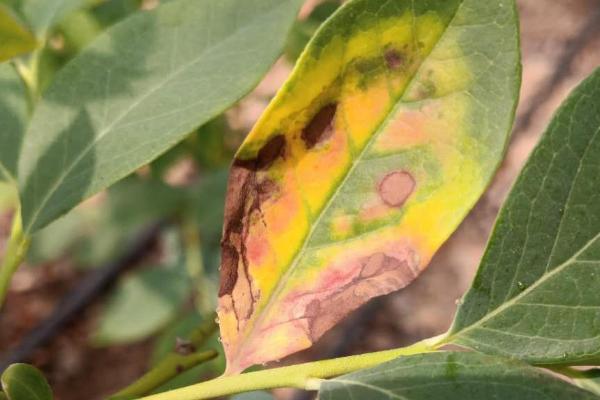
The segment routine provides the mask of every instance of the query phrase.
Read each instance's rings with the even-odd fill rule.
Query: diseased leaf
[[[485,399],[536,400],[598,400],[596,396],[567,383],[540,370],[519,362],[490,357],[474,353],[454,353],[440,352],[404,357],[367,370],[362,371],[324,382],[321,387],[319,398],[325,400],[367,399],[372,400],[481,400]]]
[[[279,54],[301,0],[178,0],[166,3],[151,12],[141,12],[110,28],[58,73],[35,112],[24,146],[19,179],[23,203],[24,230],[29,233],[38,230],[69,210],[83,199],[103,189],[155,158],[182,139],[195,128],[222,112],[254,86]]]
[[[447,341],[484,352],[509,356],[540,364],[586,364],[600,360],[600,190],[600,68],[572,93],[558,111],[541,142],[523,170],[501,212],[478,273],[460,308]]]
[[[52,400],[53,397],[51,389],[42,373],[34,367],[26,364],[13,364],[5,370],[0,379],[1,380],[2,388],[9,400]]]
[[[0,67],[0,174],[0,180],[14,180],[16,175],[17,163],[18,156],[25,129],[27,114],[27,107],[26,92],[18,75],[14,69],[9,64],[2,64]]]
[[[321,28],[300,59],[290,80],[285,84],[239,150],[230,174],[223,240],[219,313],[222,337],[227,351],[229,373],[238,372],[253,364],[275,360],[309,346],[340,319],[371,298],[405,287],[426,267],[435,251],[451,234],[484,190],[502,157],[513,116],[520,80],[517,22],[514,1],[434,0],[413,2],[405,0],[356,0],[348,2]]]
[[[32,33],[21,23],[8,7],[0,3],[0,63],[17,56],[31,52],[36,48],[37,44],[36,40]]]

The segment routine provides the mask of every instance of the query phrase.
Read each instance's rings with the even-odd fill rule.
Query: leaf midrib
[[[600,230],[596,235],[587,242],[569,258],[549,272],[547,272],[543,275],[535,282],[520,293],[502,304],[474,323],[457,332],[452,333],[442,342],[450,343],[459,338],[467,332],[480,326],[500,313],[518,303],[518,301],[540,285],[546,282],[547,279],[561,272],[570,265],[577,262],[577,258],[589,248],[596,241],[600,239]],[[569,193],[570,195],[576,183],[584,161],[592,144],[600,132],[600,125],[591,137],[585,150],[580,160],[576,176],[573,180]],[[558,226],[562,226],[562,223],[566,217],[566,211]],[[557,231],[557,238],[560,232]]]
[[[232,38],[242,33],[250,27],[254,25],[254,22],[266,19],[280,9],[281,5],[286,5],[289,1],[282,1],[278,6],[271,8],[269,12],[262,14],[251,20],[228,35],[222,38],[217,45],[209,46],[202,50],[196,58],[177,69],[165,79],[142,95],[131,105],[108,125],[108,127],[103,128],[93,141],[90,142],[55,181],[51,188],[44,197],[42,201],[36,209],[29,222],[25,228],[25,232],[30,233],[33,226],[35,225],[40,214],[50,199],[81,160],[87,156],[93,147],[103,139],[108,134],[124,119],[147,99],[178,76],[186,71],[195,64],[204,60],[204,55],[220,47]],[[35,172],[34,170],[28,178],[29,180]],[[143,18],[140,14],[137,18]]]
[[[254,334],[254,327],[262,321],[267,312],[272,306],[272,299],[279,295],[284,288],[282,282],[286,282],[288,277],[296,267],[322,218],[326,213],[343,186],[344,186],[360,161],[373,142],[379,135],[381,131],[396,114],[395,112],[402,103],[402,99],[411,87],[414,82],[414,78],[421,69],[423,64],[435,50],[439,44],[449,28],[453,23],[459,11],[464,4],[464,0],[461,0],[454,13],[445,27],[443,32],[439,36],[437,41],[430,51],[425,55],[412,75],[403,92],[399,94],[395,103],[390,109],[389,113],[374,129],[374,133],[356,157],[352,159],[352,164],[346,174],[332,194],[312,225],[308,233],[303,241],[302,247],[297,252],[290,266],[280,278],[276,287],[271,293],[261,313],[252,323],[251,329],[245,329],[244,340]],[[240,353],[241,345],[236,348],[236,356]],[[322,26],[313,37],[317,37],[323,26]],[[413,9],[415,0],[411,0],[411,4]],[[412,12],[413,18],[415,18],[414,12]]]

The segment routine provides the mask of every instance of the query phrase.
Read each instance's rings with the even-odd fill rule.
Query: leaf
[[[459,310],[447,342],[465,346],[483,352],[514,357],[538,364],[584,364],[600,361],[600,241],[600,122],[600,68],[571,94],[558,111],[543,138],[523,170],[501,212],[475,280]]]
[[[272,395],[266,392],[261,391],[257,391],[255,392],[244,393],[242,394],[236,395],[232,397],[232,400],[273,400],[274,398]]]
[[[138,10],[139,6],[138,0],[106,0],[101,3],[95,5],[92,11],[97,20],[101,23],[103,27],[107,27]]]
[[[37,43],[35,38],[31,32],[22,24],[7,6],[0,4],[0,62],[6,61],[20,55],[28,53],[36,49]]]
[[[0,144],[0,180],[8,180],[12,181],[16,175],[17,163],[17,159],[24,133],[27,115],[27,103],[25,90],[17,73],[9,64],[0,64]]]
[[[365,399],[374,400],[398,399],[407,400],[471,400],[494,399],[527,400],[585,400],[593,400],[598,398],[591,394],[537,369],[516,361],[512,361],[471,353],[440,352],[403,357],[376,367],[324,382],[321,387],[319,398],[325,400]]]
[[[122,250],[123,244],[139,233],[146,226],[154,222],[174,216],[182,206],[185,197],[182,190],[168,186],[157,180],[131,176],[110,188],[107,192],[106,200],[93,207],[79,207],[61,219],[39,231],[33,236],[28,258],[34,264],[52,261],[69,253],[76,261],[78,266],[86,267],[99,265],[114,259]]]
[[[202,242],[208,246],[215,246],[218,248],[220,236],[222,232],[225,197],[227,182],[227,175],[225,170],[218,170],[204,175],[199,185],[191,191],[190,195],[196,220],[201,232]]]
[[[121,282],[110,300],[100,319],[100,325],[94,337],[95,343],[103,345],[108,345],[133,342],[147,337],[163,327],[176,316],[179,309],[189,293],[190,287],[184,271],[179,268],[151,268],[128,277]]]
[[[53,397],[51,389],[42,373],[34,367],[26,364],[13,364],[5,370],[0,379],[2,384],[2,388],[9,400],[52,400]]]
[[[346,3],[319,31],[300,59],[290,80],[285,84],[239,150],[230,175],[224,227],[219,315],[222,335],[227,352],[229,373],[238,372],[253,364],[271,361],[310,346],[340,319],[371,298],[405,287],[426,267],[434,253],[459,224],[485,188],[500,161],[512,121],[520,80],[517,19],[513,1],[439,0],[412,2],[404,0],[355,0]]]
[[[76,53],[80,51],[91,43],[103,30],[99,22],[96,20],[91,12],[85,10],[81,10],[69,14],[59,25],[60,32],[64,41],[64,50]]]
[[[32,27],[38,37],[42,37],[46,36],[50,28],[51,28],[72,12],[84,6],[90,0],[23,0],[22,12],[26,19]]]
[[[12,183],[4,182],[0,180],[0,213],[5,213],[12,210],[16,209],[18,205],[18,194],[15,187]]]
[[[281,50],[286,33],[293,20],[301,0],[179,0],[166,3],[151,12],[140,12],[109,29],[59,72],[37,108],[25,141],[19,178],[23,203],[24,228],[29,234],[43,227],[91,195],[107,187],[158,156],[183,138],[195,128],[219,114],[251,89],[268,69]]]
[[[339,7],[341,5],[339,0],[326,0],[316,6],[305,20],[297,20],[291,31],[286,44],[285,53],[286,57],[292,62],[295,62],[301,54],[303,50],[322,23],[334,13]]]
[[[600,396],[600,369],[590,369],[592,370],[582,371],[580,376],[579,376],[574,379],[576,384],[581,387],[595,394]]]

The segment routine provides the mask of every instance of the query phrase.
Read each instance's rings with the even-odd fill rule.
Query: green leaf
[[[22,12],[28,22],[35,32],[38,37],[44,37],[51,28],[72,12],[84,6],[90,0],[23,0]]]
[[[3,182],[0,178],[0,213],[4,213],[8,211],[13,210],[17,207],[19,202],[18,198],[18,194],[16,188],[14,184],[7,182]]]
[[[286,44],[285,53],[286,57],[292,62],[295,62],[302,52],[312,36],[313,36],[321,24],[335,12],[339,7],[341,5],[339,0],[326,0],[316,6],[305,20],[298,20],[294,25],[291,31]]]
[[[574,377],[574,380],[577,385],[600,396],[600,369],[592,369],[590,370],[584,371]]]
[[[9,64],[1,64],[0,67],[0,170],[0,180],[11,180],[15,179],[17,166],[17,160],[23,138],[27,116],[27,107],[26,92],[18,75],[14,69]]]
[[[169,2],[150,12],[140,12],[109,29],[59,72],[38,106],[25,141],[19,178],[23,204],[24,229],[29,233],[38,230],[69,210],[82,200],[103,189],[155,158],[182,139],[194,129],[222,112],[256,85],[280,52],[288,29],[295,16],[301,0],[179,0]]]
[[[236,395],[231,398],[231,400],[273,400],[274,398],[272,395],[266,392],[261,391],[257,391],[255,392],[244,393],[242,394]]]
[[[512,400],[593,400],[598,398],[591,394],[537,369],[516,361],[512,361],[471,353],[440,352],[403,357],[368,370],[364,370],[325,382],[321,385],[320,400],[337,400],[358,399],[381,400],[393,399],[404,400],[481,400],[485,399]]]
[[[107,27],[124,18],[139,9],[139,0],[106,0],[98,4],[91,10],[97,20],[103,27]]]
[[[12,58],[32,51],[36,48],[37,44],[36,40],[32,33],[21,23],[9,8],[0,3],[0,62],[6,61]]]
[[[95,19],[92,13],[86,10],[81,10],[72,13],[68,16],[60,23],[59,28],[64,40],[66,49],[76,54],[92,42],[102,31],[102,27],[99,22]]]
[[[173,216],[177,213],[186,199],[182,190],[168,186],[158,180],[141,178],[135,175],[121,181],[108,190],[106,200],[95,207],[79,207],[54,223],[35,233],[28,254],[29,260],[34,264],[51,261],[63,256],[69,251],[71,256],[75,258],[78,266],[96,266],[107,262],[123,251],[123,245],[147,225]]]
[[[52,225],[39,231],[32,237],[32,241],[27,254],[27,260],[33,265],[38,265],[47,262],[53,261],[65,255],[70,251],[75,250],[82,242],[88,233],[86,228],[92,226],[96,229],[93,218],[89,216],[97,210],[76,210]],[[119,238],[122,244],[123,238]]]
[[[5,370],[0,379],[2,384],[2,388],[9,400],[53,400],[52,391],[44,376],[39,370],[32,366],[25,364],[13,364]]]
[[[219,245],[223,225],[225,197],[227,182],[227,171],[221,170],[204,175],[198,186],[190,193],[190,199],[197,222],[200,228],[203,243],[210,245]]]
[[[523,170],[501,212],[478,273],[459,310],[447,341],[484,352],[509,356],[540,364],[586,364],[600,361],[600,190],[600,68],[574,91],[557,112],[546,133]]]
[[[190,286],[184,271],[180,267],[175,268],[155,268],[144,270],[123,279],[109,300],[109,302],[100,319],[100,325],[94,337],[94,342],[100,345],[127,343],[133,342],[147,337],[163,327],[176,316],[179,309],[189,293]]]

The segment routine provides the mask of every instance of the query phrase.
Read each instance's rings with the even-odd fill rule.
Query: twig
[[[1,309],[7,294],[13,276],[16,271],[23,261],[30,246],[30,237],[23,232],[22,226],[21,214],[19,210],[13,217],[13,223],[10,237],[5,257],[0,266],[0,309]]]
[[[147,395],[157,388],[168,382],[180,374],[200,364],[218,357],[218,353],[214,350],[202,351],[197,351],[217,329],[217,325],[215,321],[216,315],[213,314],[202,324],[191,333],[186,341],[178,339],[173,351],[166,356],[152,369],[137,380],[128,386],[109,398],[109,400],[131,399]]]
[[[217,357],[219,353],[214,350],[207,350],[209,351],[198,352],[187,355],[183,355],[175,353],[170,354],[153,369],[129,386],[109,398],[109,400],[125,400],[134,399],[150,393],[155,389],[168,382],[180,374],[200,364],[211,360]]]
[[[539,109],[539,105],[544,103],[555,91],[560,84],[570,76],[575,58],[586,46],[589,38],[594,37],[594,33],[600,29],[600,7],[596,7],[596,9],[588,18],[585,24],[582,25],[578,33],[566,42],[564,49],[557,62],[557,67],[550,78],[546,81],[545,85],[541,86],[536,93],[532,96],[529,107],[518,117],[515,128],[512,140],[520,136],[530,127],[535,115]]]
[[[215,379],[183,388],[145,397],[137,400],[200,400],[258,390],[265,390],[277,388],[298,388],[308,390],[318,390],[323,379],[331,378],[353,372],[358,370],[372,367],[399,357],[436,351],[446,336],[441,336],[428,339],[410,346],[386,351],[365,354],[329,360],[320,361],[234,375],[224,375]]]
[[[34,350],[46,343],[56,335],[64,325],[68,323],[84,309],[114,281],[124,269],[142,259],[162,229],[164,222],[158,222],[145,229],[139,234],[121,257],[101,267],[84,279],[82,283],[66,296],[56,308],[51,316],[33,329],[31,333],[23,339],[19,346],[0,360],[0,373],[13,363],[26,361],[30,358]]]

